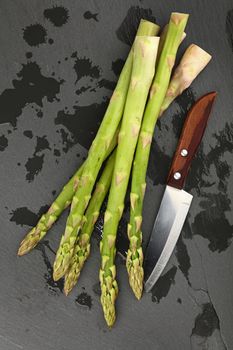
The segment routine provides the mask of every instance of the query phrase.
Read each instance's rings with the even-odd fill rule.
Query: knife
[[[166,188],[162,200],[154,225],[146,251],[144,267],[145,279],[145,290],[149,292],[158,279],[166,265],[174,249],[180,234],[191,204],[193,196],[183,189],[184,185],[192,160],[196,153],[203,136],[212,107],[217,94],[214,92],[210,92],[199,99],[192,107],[188,113],[171,166],[167,180]]]

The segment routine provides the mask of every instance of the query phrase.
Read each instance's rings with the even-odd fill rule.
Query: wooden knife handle
[[[178,189],[182,189],[190,167],[192,160],[196,153],[203,136],[212,107],[214,100],[216,96],[216,92],[210,92],[204,96],[199,99],[193,106],[190,110],[185,121],[179,141],[172,163],[168,177],[167,184]]]

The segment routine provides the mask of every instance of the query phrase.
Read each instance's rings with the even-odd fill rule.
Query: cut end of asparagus
[[[143,261],[142,250],[143,249],[139,248],[137,253],[138,257],[133,257],[132,251],[129,248],[127,255],[126,265],[128,273],[129,279],[129,283],[131,287],[134,294],[138,300],[140,300],[142,295],[143,289],[143,284],[144,274],[143,265],[142,267]]]
[[[179,25],[183,20],[187,21],[189,16],[189,14],[174,12],[171,15],[171,20],[175,25]]]
[[[145,64],[146,60],[148,60],[147,62],[151,64],[151,62],[153,67],[154,67],[160,38],[156,36],[138,36],[135,38],[134,47],[134,52],[137,52],[139,58],[141,59],[138,59],[138,63],[134,61],[135,68],[139,64]],[[137,77],[131,79],[131,87],[133,91],[134,89],[139,82]],[[138,133],[136,133],[135,137],[137,137]],[[151,82],[152,79],[150,79],[150,84]],[[139,129],[138,127],[138,132],[139,132],[140,127]],[[153,71],[152,78],[153,76],[154,72]],[[148,77],[150,76],[149,74]]]
[[[187,48],[187,49],[181,62],[185,59],[192,58],[195,62],[195,66],[199,67],[194,70],[200,72],[209,62],[211,60],[212,56],[200,47],[198,45],[192,44]]]
[[[154,23],[144,19],[141,19],[137,32],[136,36],[140,36],[149,35],[151,36],[156,35],[158,34],[160,30],[160,26]]]
[[[160,117],[164,112],[175,98],[191,85],[194,80],[198,75],[206,66],[211,60],[211,55],[201,48],[195,44],[191,44],[187,49],[184,54],[172,77],[171,81],[162,105],[160,112]]]

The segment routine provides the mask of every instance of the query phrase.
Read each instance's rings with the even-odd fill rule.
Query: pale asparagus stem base
[[[21,243],[18,251],[18,255],[21,256],[27,253],[35,247],[39,242],[47,233],[47,232],[56,221],[61,214],[70,204],[78,185],[83,168],[85,163],[76,171],[74,175],[64,187],[61,192],[52,204],[46,213],[42,216],[37,224],[25,237]],[[115,134],[105,155],[106,159],[115,147],[117,143],[118,135],[119,130],[117,130]]]
[[[153,132],[168,86],[177,51],[181,41],[187,21],[189,15],[177,13],[172,13],[166,33],[164,35],[164,43],[162,43],[162,48],[160,56],[158,60],[157,68],[154,80],[150,90],[150,97],[144,115],[136,150],[132,174],[132,181],[130,199],[131,203],[130,214],[130,222],[128,226],[128,235],[130,243],[126,261],[126,265],[129,277],[129,283],[136,297],[140,299],[142,294],[144,273],[143,268],[142,235],[141,229],[143,200],[146,186],[146,174]]]
[[[100,250],[102,259],[99,277],[101,286],[101,301],[106,322],[111,327],[115,321],[115,301],[118,293],[118,289],[116,279],[116,268],[114,263],[116,250],[115,245],[118,224],[123,212],[125,196],[137,141],[145,105],[149,89],[154,73],[155,62],[159,40],[159,38],[153,37],[137,37],[134,46],[134,54],[132,74],[127,96],[122,123],[120,131],[115,164],[112,179],[107,207],[104,218],[104,224],[103,237],[100,246]]]
[[[211,59],[211,55],[195,44],[191,44],[187,49],[184,54],[178,66],[175,71],[169,86],[160,111],[160,117],[163,113],[178,95],[179,95],[186,89],[190,86],[193,81],[203,69],[204,69]]]
[[[100,178],[96,185],[95,190],[92,196],[87,209],[85,213],[85,219],[86,219],[76,243],[73,256],[71,262],[69,269],[65,276],[64,291],[66,295],[71,291],[77,282],[81,271],[85,262],[89,255],[90,251],[90,239],[97,219],[98,219],[100,210],[104,200],[108,192],[111,182],[112,175],[115,161],[116,151],[115,149],[113,153],[109,158],[107,162]]]
[[[60,244],[55,259],[53,276],[54,280],[58,280],[65,274],[68,269],[74,250],[75,243],[80,230],[84,222],[83,220],[83,216],[88,204],[97,177],[104,160],[104,152],[108,147],[119,124],[122,117],[124,107],[131,75],[133,56],[132,49],[126,61],[113,94],[99,129],[90,149],[80,180],[79,185],[73,197],[70,213],[67,220],[65,232],[62,236]],[[148,31],[148,35],[153,35],[158,30],[159,26],[147,21],[141,21],[138,31],[140,35]]]

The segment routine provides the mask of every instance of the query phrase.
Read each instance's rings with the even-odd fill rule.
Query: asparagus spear
[[[130,243],[127,255],[126,265],[129,277],[129,283],[136,297],[140,299],[142,293],[144,272],[143,271],[143,254],[141,245],[142,241],[141,225],[142,221],[142,211],[143,201],[146,185],[145,181],[152,137],[156,121],[158,117],[168,86],[178,47],[181,41],[183,32],[187,22],[188,15],[180,13],[172,13],[170,19],[164,44],[159,60],[157,69],[153,83],[150,90],[150,97],[146,107],[141,128],[135,156],[132,174],[132,179],[130,199],[131,203],[130,218],[130,222],[128,226],[128,235]]]
[[[18,251],[18,255],[24,255],[35,247],[41,239],[45,236],[47,232],[56,221],[66,207],[70,205],[72,199],[80,179],[81,171],[82,173],[83,166],[79,169],[65,186],[59,195],[52,204],[47,212],[40,219],[37,224],[25,237],[21,243]],[[159,26],[151,22],[142,19],[139,26],[137,35],[155,35],[159,30]],[[127,81],[129,78],[131,72],[132,58],[132,53],[130,53],[126,63],[124,68],[120,76],[121,79]],[[117,135],[118,133],[116,132],[109,148],[106,158],[112,151],[116,144]]]
[[[25,237],[21,243],[18,251],[18,255],[21,256],[27,253],[35,247],[39,242],[46,234],[47,232],[56,221],[63,211],[70,205],[72,198],[79,183],[80,177],[85,163],[80,167],[69,181],[64,187],[61,192],[52,204],[46,213],[42,215],[42,216],[35,227],[31,229],[29,233]],[[115,147],[117,143],[118,134],[118,130],[117,130],[107,151],[106,152],[105,157],[106,159]]]
[[[211,57],[208,53],[196,45],[192,43],[185,52],[182,58],[173,75],[168,89],[160,110],[160,117],[178,95],[182,94],[183,91],[189,87],[194,80],[210,61]],[[143,275],[141,275],[138,285],[141,287],[137,287],[138,295],[139,299],[141,297],[142,289],[142,283]],[[143,256],[141,253],[141,262],[140,266],[142,266],[143,260]],[[143,203],[143,197],[139,198],[141,201],[141,206]],[[141,232],[139,232],[140,236],[141,239]],[[141,273],[144,271],[140,269]],[[140,248],[138,243],[138,249]]]
[[[104,218],[104,225],[103,236],[100,247],[102,259],[100,272],[101,294],[101,301],[103,308],[105,318],[108,325],[112,326],[115,320],[115,301],[118,291],[117,283],[115,279],[116,275],[116,271],[114,263],[115,253],[116,252],[115,243],[118,225],[120,219],[124,208],[124,200],[127,188],[132,163],[142,119],[144,109],[150,85],[154,74],[155,62],[159,40],[159,37],[137,37],[134,44],[134,51],[133,66],[131,78],[121,127],[120,131],[115,164],[112,179],[107,207]]]
[[[173,77],[170,83],[165,97],[162,104],[160,111],[160,117],[164,111],[168,108],[175,98],[191,85],[192,81],[197,77],[200,72],[204,69],[211,59],[211,55],[195,44],[191,44],[187,49],[184,54],[181,60],[179,65],[176,69],[174,73]]]
[[[158,50],[157,59],[160,58],[161,53],[164,45],[168,29],[168,24],[166,24],[163,29],[160,37],[160,41]],[[187,34],[184,31],[181,38],[181,40],[180,45],[186,37]]]
[[[92,196],[85,214],[85,222],[75,245],[73,257],[72,257],[69,269],[65,276],[64,291],[66,295],[71,291],[77,282],[82,268],[85,262],[89,255],[90,251],[90,239],[96,222],[99,216],[100,209],[105,198],[108,192],[110,185],[115,161],[116,151],[115,149],[114,151],[108,160],[101,176],[97,184],[96,185],[95,190]]]
[[[83,223],[83,215],[90,199],[92,190],[99,172],[104,160],[104,154],[110,143],[122,117],[124,107],[131,75],[133,56],[132,51],[131,51],[126,61],[115,89],[106,112],[100,127],[90,149],[80,180],[79,185],[73,197],[70,214],[67,220],[66,228],[61,240],[56,256],[54,264],[54,271],[53,276],[54,280],[60,279],[66,272],[69,266],[72,257],[77,236]],[[145,21],[141,21],[138,31],[139,35],[147,33],[149,35],[153,35],[158,30],[158,26],[150,22]]]
[[[46,213],[42,215],[38,222],[36,226],[32,228],[22,241],[18,250],[18,255],[21,256],[27,253],[35,247],[41,239],[45,236],[47,232],[56,221],[65,208],[69,206],[74,193],[75,189],[78,185],[80,178],[81,173],[83,169],[84,163],[69,181],[63,188],[61,192],[52,204]]]

